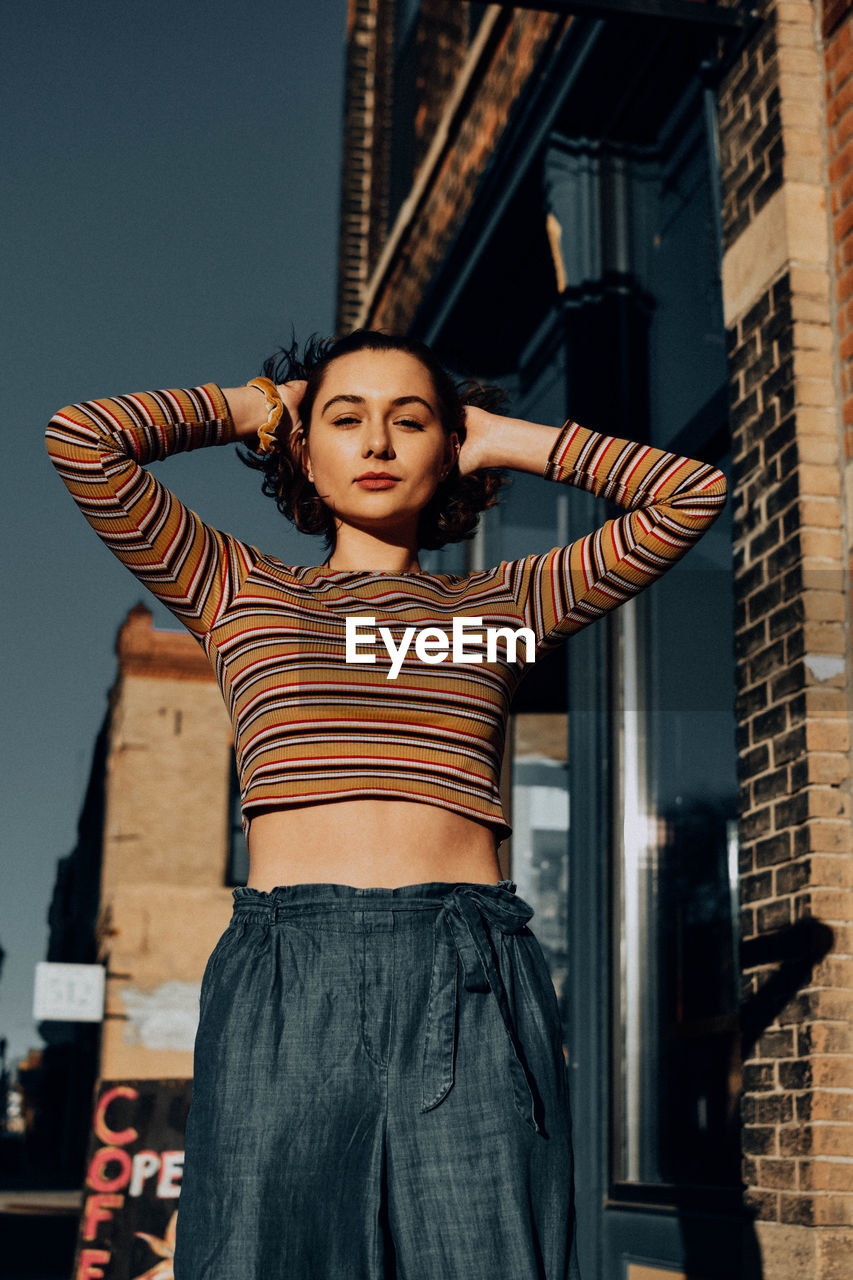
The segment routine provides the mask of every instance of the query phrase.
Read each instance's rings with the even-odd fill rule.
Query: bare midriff
[[[250,864],[249,887],[269,891],[280,885],[307,883],[338,883],[361,888],[378,887],[392,888],[435,881],[497,883],[502,877],[493,827],[432,804],[402,800],[368,798],[250,810],[249,852]]]

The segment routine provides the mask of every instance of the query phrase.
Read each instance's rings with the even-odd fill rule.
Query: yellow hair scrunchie
[[[275,434],[283,414],[285,407],[274,382],[270,379],[265,377],[257,377],[246,383],[246,387],[256,387],[262,391],[269,411],[267,423],[258,430],[259,446],[258,452],[266,454],[272,453],[278,448],[279,442]]]

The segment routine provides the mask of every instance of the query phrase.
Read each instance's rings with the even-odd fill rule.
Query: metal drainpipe
[[[703,112],[706,135],[714,227],[718,280],[722,279],[723,237],[721,168],[720,155],[716,87],[716,80],[719,74],[719,67],[715,60],[705,59],[700,64],[700,72],[702,79]]]

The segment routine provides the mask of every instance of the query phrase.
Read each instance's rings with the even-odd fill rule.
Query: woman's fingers
[[[298,409],[308,382],[302,380],[296,380],[281,384],[277,384],[276,388],[289,415],[292,427],[296,427],[300,420]]]
[[[303,380],[292,380],[282,384],[277,384],[277,388],[280,394],[287,394],[292,398],[301,399],[307,386],[307,381]]]

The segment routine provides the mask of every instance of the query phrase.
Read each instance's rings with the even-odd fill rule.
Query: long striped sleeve
[[[643,590],[686,554],[722,512],[728,490],[724,474],[711,465],[644,444],[598,433],[569,420],[559,431],[543,472],[544,478],[579,487],[628,508],[626,514],[610,520],[571,544],[517,561],[524,624],[534,631],[539,645],[545,647],[563,640]]]
[[[224,394],[214,382],[195,387],[136,393],[67,405],[53,415],[46,429],[46,445],[52,461],[87,522],[122,563],[175,614],[200,642],[239,589],[255,555],[255,549],[209,526],[146,469],[144,465],[176,453],[234,441],[237,437]]]

